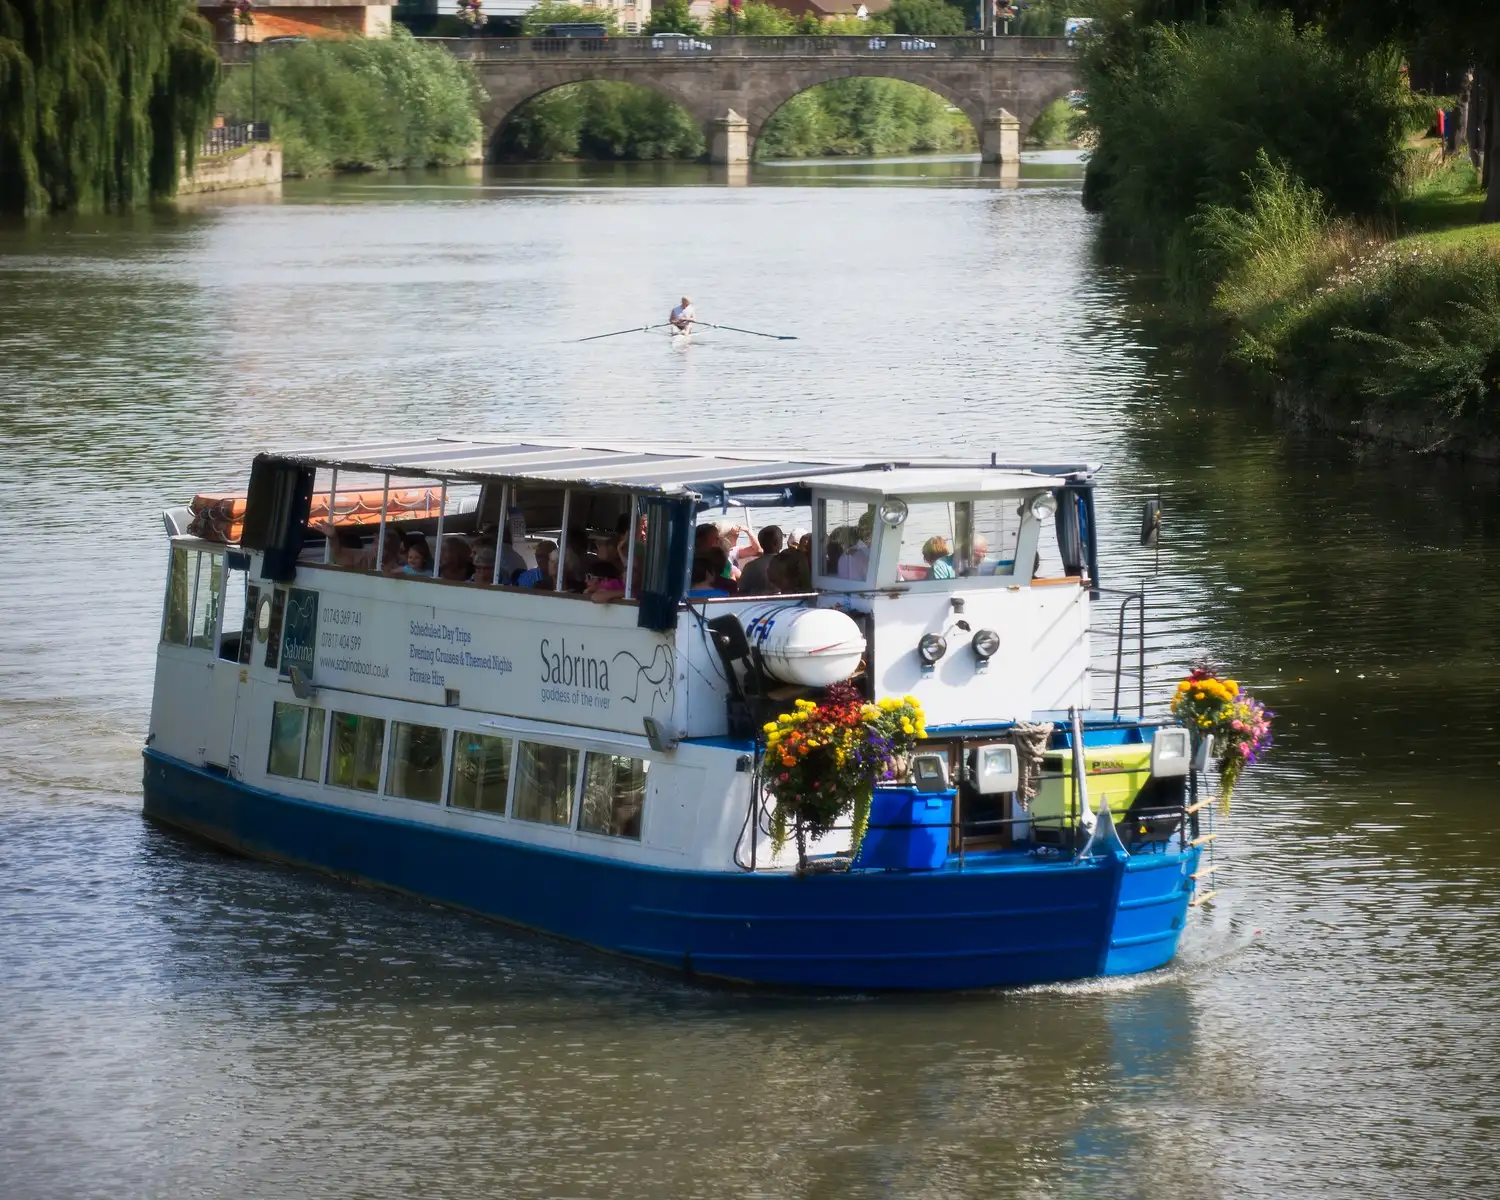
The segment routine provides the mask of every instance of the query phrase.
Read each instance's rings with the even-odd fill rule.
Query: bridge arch
[[[486,87],[487,97],[480,109],[486,161],[493,161],[505,125],[516,112],[529,102],[565,86],[591,82],[619,82],[643,88],[673,102],[686,111],[702,132],[707,146],[711,136],[715,114],[711,105],[705,104],[702,96],[671,78],[655,78],[627,64],[617,66],[601,63],[564,67],[530,74],[520,79]]]

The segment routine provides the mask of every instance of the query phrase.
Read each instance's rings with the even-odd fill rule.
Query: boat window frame
[[[581,744],[566,744],[556,740],[515,734],[515,751],[511,765],[511,779],[509,787],[507,815],[510,819],[531,826],[575,832],[579,813],[582,766],[586,750]],[[550,749],[557,749],[575,756],[572,785],[567,820],[560,822],[539,821],[532,818],[519,816],[516,810],[519,799],[520,772],[519,761],[522,745],[530,745]]]
[[[393,717],[334,709],[330,708],[325,724],[325,768],[323,774],[323,783],[327,786],[360,794],[381,797],[385,795],[386,772],[388,760],[387,748],[389,737],[389,726]],[[380,722],[382,729],[382,740],[378,758],[379,767],[374,788],[368,789],[336,781],[331,778],[333,762],[333,745],[337,716],[351,717],[361,721],[367,720]]]
[[[652,759],[648,756],[631,753],[619,753],[617,749],[583,748],[579,766],[579,783],[575,827],[577,832],[587,837],[598,837],[616,843],[644,844],[645,840],[647,801],[650,795]],[[606,829],[589,829],[584,827],[583,822],[587,782],[588,762],[593,756],[611,759],[627,759],[641,764],[642,788],[640,807],[637,817],[637,830],[635,834],[613,833]],[[610,814],[613,818],[615,795],[612,790]]]
[[[516,777],[515,767],[516,747],[520,735],[512,731],[473,729],[457,725],[452,731],[452,745],[449,752],[448,777],[444,795],[443,806],[458,812],[474,813],[487,818],[510,820],[510,805]],[[499,810],[455,804],[453,800],[453,790],[459,774],[456,768],[459,739],[464,736],[492,738],[505,744],[507,748],[506,780]]]
[[[398,719],[394,717],[387,719],[387,743],[384,750],[385,763],[382,772],[380,796],[385,799],[401,800],[430,806],[444,807],[447,793],[449,745],[448,740],[449,726],[428,724],[423,721]],[[439,733],[440,745],[438,757],[439,771],[437,794],[431,799],[392,791],[392,781],[396,772],[396,755],[398,742],[397,729],[401,728],[433,730]]]

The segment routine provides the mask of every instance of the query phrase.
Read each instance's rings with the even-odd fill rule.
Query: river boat
[[[1172,960],[1197,893],[1206,817],[1186,729],[1147,717],[1141,660],[1134,713],[1121,713],[1126,621],[1141,597],[1108,593],[1099,580],[1094,465],[764,456],[707,449],[453,439],[358,444],[257,455],[244,496],[201,495],[165,513],[169,559],[144,772],[144,814],[236,853],[307,867],[484,915],[692,976],[744,984],[826,989],[969,989],[1142,973]],[[892,773],[871,782],[869,832],[841,823],[789,841],[778,826],[776,722],[829,694],[852,687],[867,706],[919,703],[926,724]],[[809,579],[798,592],[737,597],[689,591],[699,524],[739,506],[810,530]],[[467,572],[464,557],[476,541],[492,551]],[[1096,636],[1095,611],[1112,621],[1110,638]],[[1095,705],[1101,671],[1114,702]],[[416,545],[440,548],[431,566]]]

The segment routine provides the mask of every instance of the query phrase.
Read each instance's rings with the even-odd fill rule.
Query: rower
[[[681,331],[688,332],[696,319],[696,314],[689,296],[683,296],[680,303],[671,310],[669,322],[672,326]]]

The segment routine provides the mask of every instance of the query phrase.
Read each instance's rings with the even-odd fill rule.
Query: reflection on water
[[[13,516],[0,546],[8,619],[0,633],[0,1172],[8,1195],[511,1195],[1326,1196],[1495,1194],[1496,886],[1487,812],[1500,774],[1500,633],[1488,600],[1500,578],[1500,492],[1494,471],[1349,449],[1290,427],[1168,349],[1129,313],[1142,284],[1095,253],[1072,162],[1031,155],[1014,189],[964,158],[756,165],[741,189],[696,166],[558,166],[286,183],[282,199],[0,227],[0,488]],[[683,438],[737,445],[1100,459],[1107,584],[1149,581],[1153,687],[1205,652],[1233,666],[1281,714],[1277,753],[1240,791],[1223,845],[1225,893],[1195,921],[1178,965],[1155,977],[953,998],[806,998],[706,990],[476,920],[204,850],[141,824],[137,779],[166,556],[156,512],[196,490],[241,485],[254,449],[345,438],[445,432]],[[638,335],[578,345],[574,338],[656,320],[686,290],[709,319],[799,334],[796,343],[720,338],[678,353]],[[1168,519],[1160,561],[1135,545],[1139,500],[1161,492]]]

